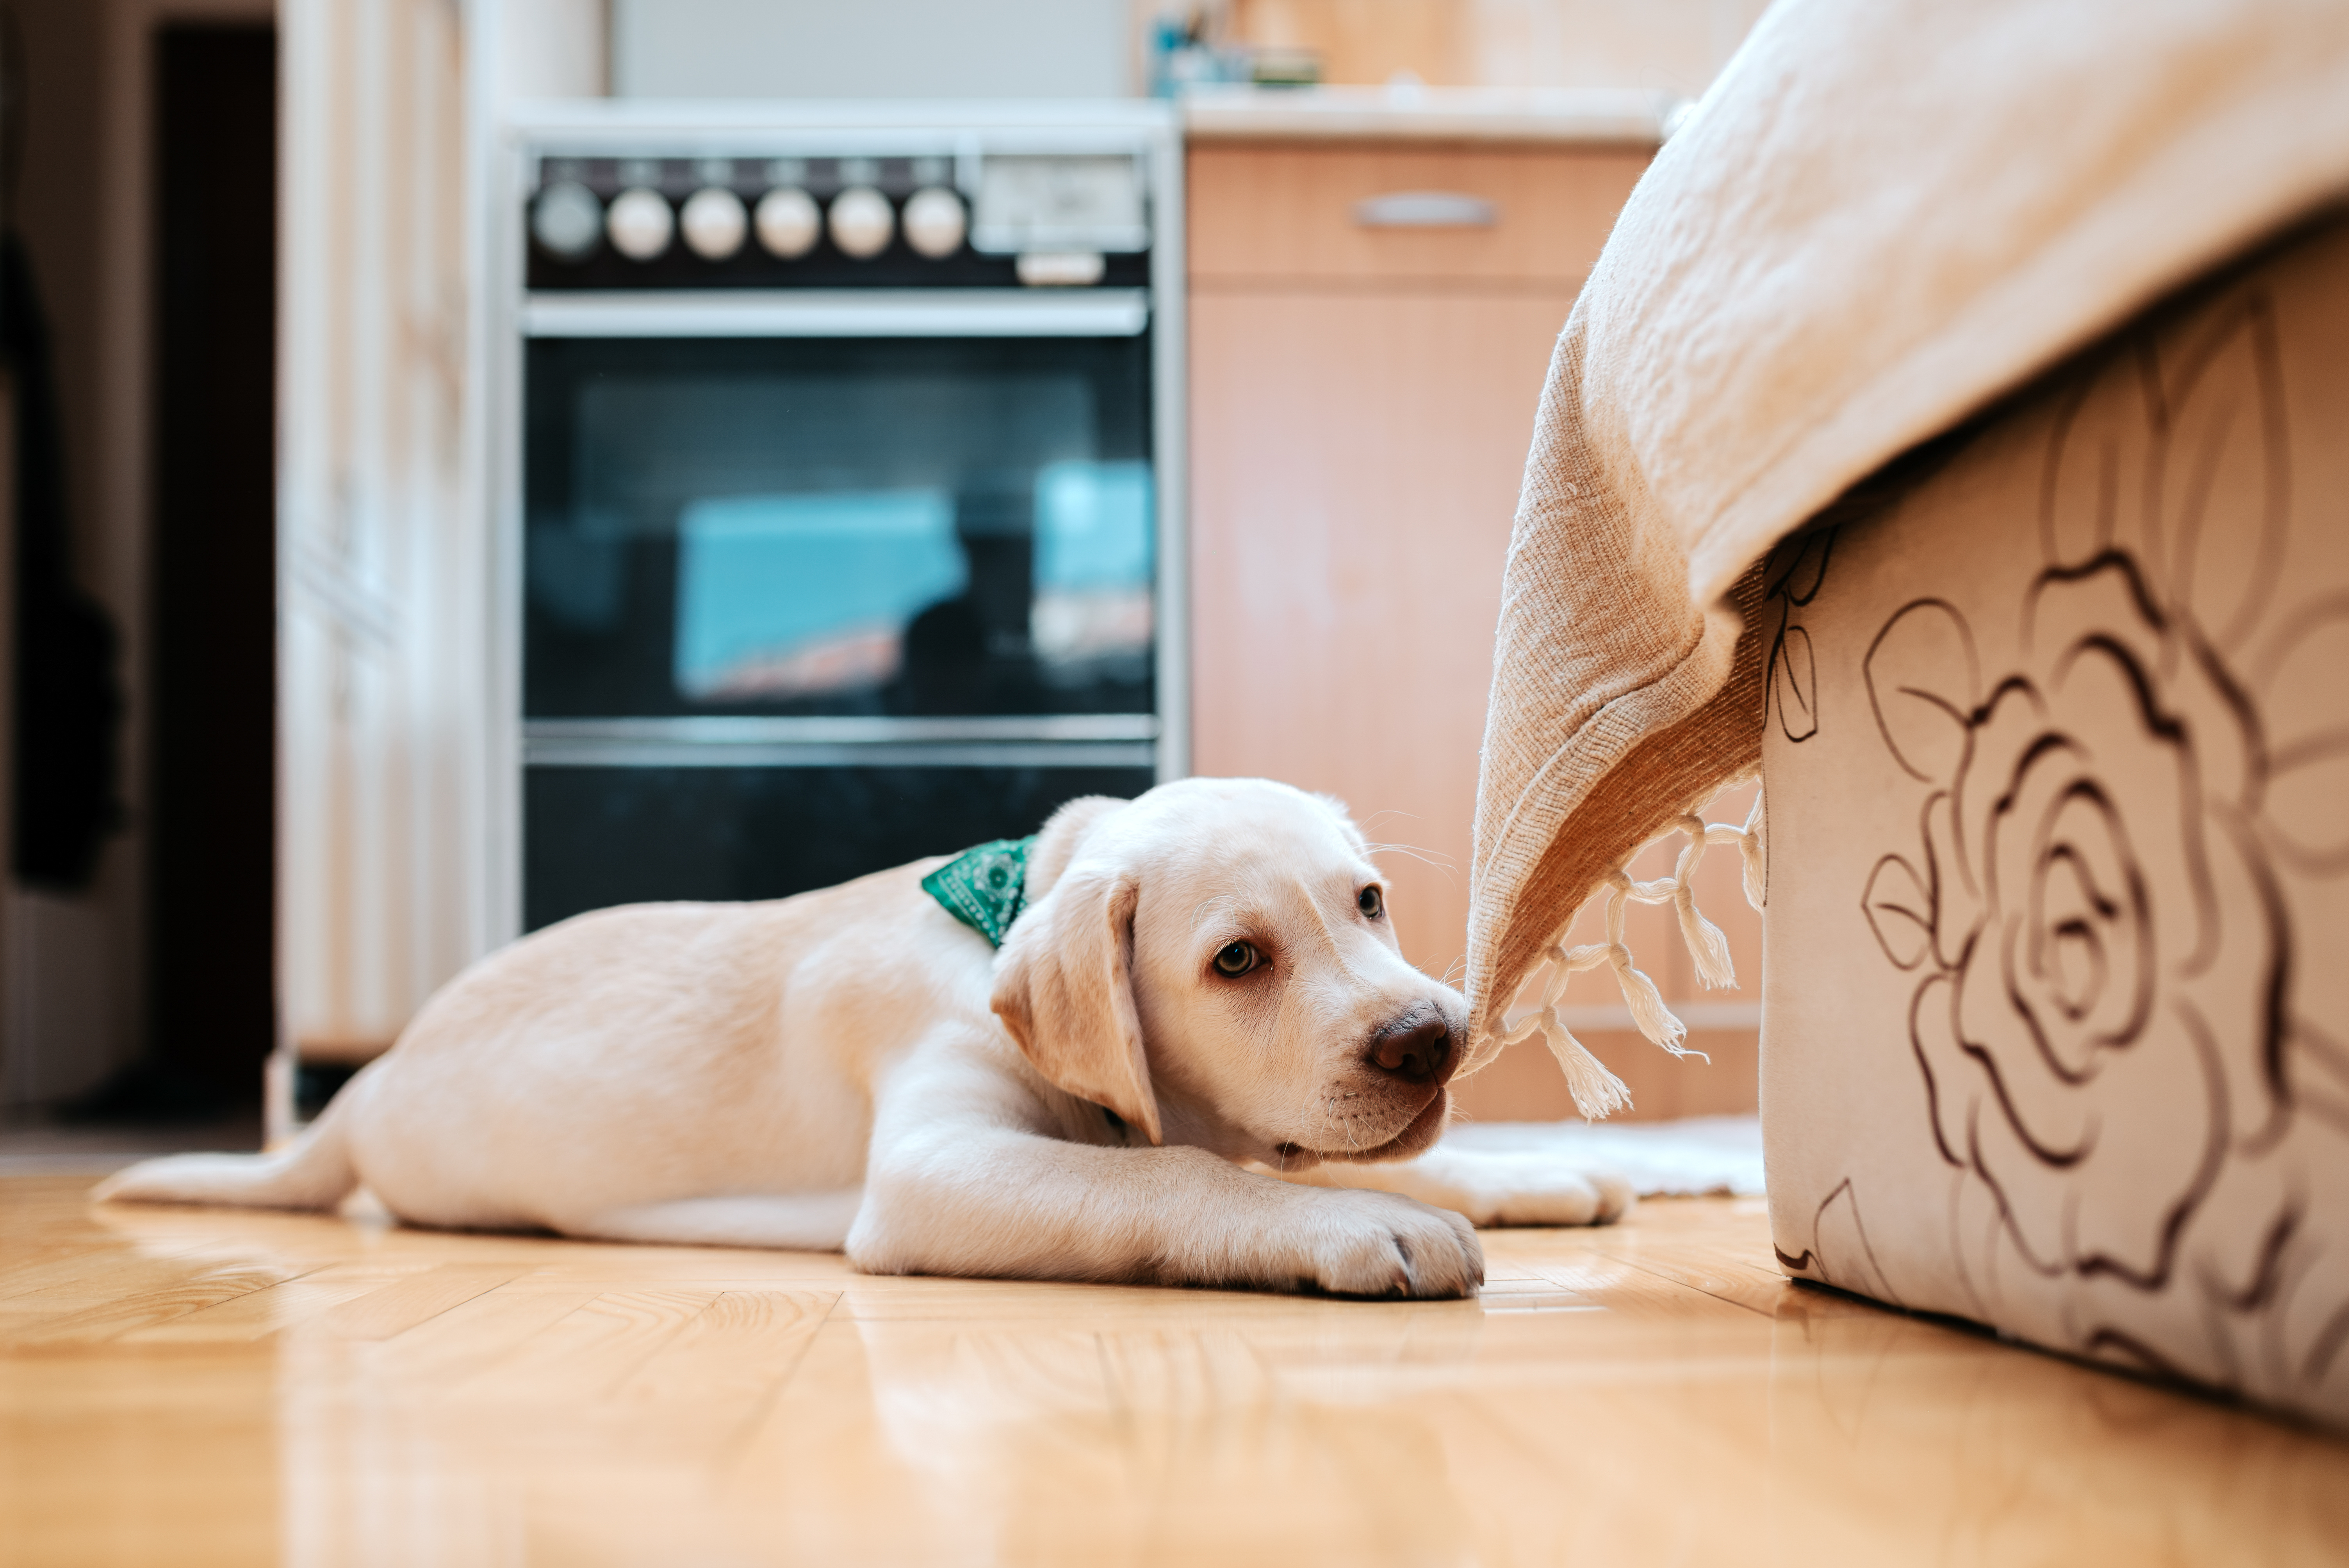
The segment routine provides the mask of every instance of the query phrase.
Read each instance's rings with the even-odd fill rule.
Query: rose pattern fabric
[[[2230,1138],[2254,1139],[2273,1121],[2278,1103],[2266,1077],[2285,939],[2249,826],[2258,740],[2248,713],[2205,646],[2153,604],[2130,558],[2116,552],[2040,577],[2025,616],[2031,665],[2005,675],[1986,693],[1932,687],[1914,667],[1951,648],[1972,664],[1970,629],[1939,600],[1907,605],[1880,634],[1866,665],[1880,725],[1903,769],[1940,784],[1923,811],[1923,866],[1894,854],[1878,861],[1863,899],[1869,922],[1895,964],[1927,971],[1911,1007],[1911,1038],[1927,1081],[1940,1152],[1989,1183],[2021,1254],[2040,1271],[2109,1272],[2148,1289],[2168,1278],[2180,1226],[2213,1182]]]
[[[1790,743],[1799,744],[1815,735],[1817,727],[1816,665],[1809,631],[1800,619],[1802,610],[1813,602],[1824,583],[1837,530],[1834,524],[1814,527],[1785,540],[1773,551],[1764,567],[1764,614],[1775,619],[1764,684],[1766,725],[1775,725]]]
[[[2349,1049],[2318,1022],[2349,1016],[2349,965],[2296,942],[2295,900],[2349,868],[2348,593],[2295,595],[2282,568],[2292,509],[2291,442],[2272,299],[2256,284],[2114,344],[2054,395],[2037,531],[2040,553],[1998,667],[1988,667],[1965,613],[1938,596],[1905,603],[1877,631],[1861,664],[1871,716],[1891,761],[1921,792],[1916,838],[1874,861],[1859,902],[1885,959],[1917,977],[1907,1020],[1936,1149],[1954,1171],[1951,1247],[1982,1315],[2057,1343],[2271,1392],[2349,1376],[2349,1305],[2335,1299],[2325,1246],[2349,1230],[2349,1194],[2310,1174],[2341,1167],[2307,1140],[2349,1136]],[[1773,716],[1799,741],[1820,721],[1792,644],[1790,591],[1774,649]],[[2178,1315],[2139,1308],[2175,1288],[2199,1294],[2200,1326],[2181,1339]],[[1857,1192],[1838,1188],[1857,1238]]]

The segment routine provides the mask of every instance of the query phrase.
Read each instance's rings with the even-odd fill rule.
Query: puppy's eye
[[[1358,906],[1364,916],[1371,919],[1378,919],[1383,912],[1382,896],[1380,888],[1374,884],[1363,887],[1358,895]]]
[[[1235,977],[1247,974],[1264,962],[1261,953],[1249,943],[1236,941],[1217,951],[1213,961],[1217,972],[1228,977]]]

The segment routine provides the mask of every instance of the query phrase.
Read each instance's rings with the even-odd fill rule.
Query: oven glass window
[[[952,717],[1152,712],[1154,561],[1147,337],[1113,339],[533,340],[526,364],[524,714],[543,719],[728,713]]]

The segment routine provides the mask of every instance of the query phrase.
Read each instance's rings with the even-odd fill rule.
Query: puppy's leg
[[[1399,1195],[1375,1191],[1311,1191],[1248,1172],[1203,1149],[1097,1148],[1003,1130],[960,1129],[951,1148],[907,1149],[910,1159],[871,1171],[865,1207],[847,1239],[850,1260],[866,1271],[1324,1290],[1341,1295],[1448,1297],[1471,1294],[1483,1279],[1482,1252],[1465,1219]]]
[[[1045,1136],[1043,1105],[1024,1088],[975,1066],[968,1070],[928,1068],[891,1086],[877,1119],[864,1208],[847,1239],[850,1260],[864,1271],[1325,1290],[1342,1295],[1446,1297],[1470,1295],[1483,1280],[1482,1250],[1463,1217],[1388,1192],[1312,1191],[1247,1171],[1203,1149],[1102,1146]]]
[[[626,1207],[565,1222],[558,1227],[564,1234],[585,1238],[667,1244],[727,1246],[840,1252],[864,1196],[862,1187],[832,1191],[781,1195],[744,1195],[698,1198]]]
[[[1451,1150],[1439,1146],[1412,1160],[1389,1163],[1325,1163],[1304,1172],[1284,1173],[1284,1179],[1305,1185],[1401,1193],[1465,1215],[1477,1226],[1573,1226],[1610,1223],[1627,1214],[1637,1200],[1629,1181],[1612,1172],[1569,1167],[1545,1154]]]

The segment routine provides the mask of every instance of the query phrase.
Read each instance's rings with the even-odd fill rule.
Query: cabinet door
[[[1343,798],[1372,841],[1410,848],[1381,858],[1394,881],[1394,916],[1406,955],[1431,974],[1456,975],[1464,957],[1469,866],[1478,761],[1501,586],[1519,482],[1551,345],[1572,303],[1565,291],[1503,296],[1198,293],[1192,301],[1194,766],[1200,774],[1267,776]]]

